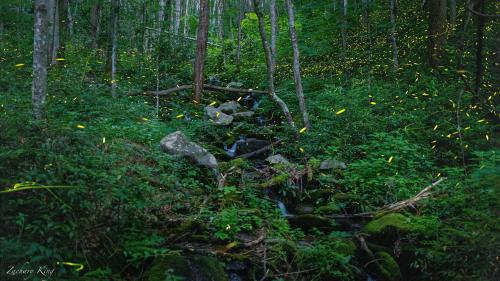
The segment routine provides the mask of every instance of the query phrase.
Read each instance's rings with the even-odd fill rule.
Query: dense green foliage
[[[186,280],[207,271],[220,277],[226,265],[238,260],[247,263],[242,280],[298,280],[367,280],[367,273],[379,280],[500,280],[500,151],[498,147],[498,50],[498,19],[485,22],[485,69],[480,96],[469,88],[474,79],[474,28],[465,31],[465,51],[460,58],[459,31],[466,16],[465,2],[458,1],[458,25],[449,28],[446,66],[431,70],[426,61],[427,12],[417,1],[398,1],[399,70],[392,69],[388,3],[370,1],[366,11],[359,0],[349,6],[347,62],[342,61],[340,41],[340,9],[338,1],[295,1],[304,88],[313,128],[296,138],[271,100],[265,96],[255,113],[269,121],[266,127],[244,120],[227,127],[215,127],[203,119],[203,108],[191,102],[188,90],[161,99],[158,116],[153,97],[129,94],[158,88],[164,89],[192,82],[193,41],[177,40],[168,34],[155,39],[151,52],[144,50],[141,36],[154,22],[154,16],[142,22],[135,16],[143,1],[126,1],[121,10],[118,69],[120,98],[112,99],[109,87],[108,45],[109,3],[103,3],[102,32],[97,50],[90,48],[88,20],[93,1],[76,1],[74,35],[62,31],[60,61],[49,68],[47,120],[34,122],[31,115],[31,67],[33,39],[32,1],[1,1],[0,8],[0,180],[0,198],[2,225],[0,229],[0,279],[12,280],[5,274],[9,267],[28,263],[57,269],[50,280]],[[205,75],[219,78],[225,84],[236,80],[248,88],[267,88],[266,70],[255,13],[247,13],[242,21],[241,66],[235,66],[238,4],[230,0],[223,18],[226,36],[221,40],[212,28]],[[159,140],[178,129],[214,154],[220,162],[220,172],[226,176],[224,186],[219,186],[211,170],[159,151]],[[259,160],[228,159],[222,143],[232,144],[240,135],[283,142],[272,150],[285,156],[296,166],[266,166]],[[280,10],[278,47],[277,92],[288,104],[296,120],[301,120],[292,77],[290,40],[282,1],[278,1]],[[327,216],[376,211],[385,205],[410,198],[430,183],[442,177],[448,178],[433,189],[431,197],[399,212],[367,220],[343,222]],[[271,194],[279,197],[297,214],[301,205],[311,205],[314,210],[293,222],[281,215]],[[220,103],[236,98],[226,93],[205,93],[203,104]],[[319,170],[321,161],[331,159],[347,164],[345,169]],[[194,14],[185,20],[194,35],[197,18]],[[357,235],[364,236],[373,256],[363,250]],[[487,4],[488,13],[499,12],[500,6],[493,1]],[[147,8],[151,15],[158,13],[157,1]],[[370,16],[370,33],[362,17],[367,11]],[[265,235],[265,242],[244,245]],[[348,227],[362,225],[354,231]]]

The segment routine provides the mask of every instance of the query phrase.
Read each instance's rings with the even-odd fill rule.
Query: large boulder
[[[206,106],[205,109],[205,114],[208,118],[210,120],[216,124],[217,125],[227,125],[231,124],[234,118],[233,116],[229,115],[226,114],[218,109],[217,109],[212,106]]]
[[[220,105],[219,106],[217,109],[218,110],[225,113],[229,114],[237,112],[238,110],[241,106],[238,102],[234,101],[228,101],[230,102],[226,102]]]
[[[209,152],[206,149],[195,143],[190,141],[181,131],[177,131],[168,135],[161,140],[160,145],[162,150],[172,155],[180,156],[188,158],[194,161],[199,165],[208,167],[215,170],[218,168],[218,164],[216,158]]]

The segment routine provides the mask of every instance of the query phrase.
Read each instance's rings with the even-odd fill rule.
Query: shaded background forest
[[[202,263],[213,280],[228,280],[236,272],[241,280],[499,280],[499,228],[498,107],[500,75],[500,2],[480,0],[293,1],[300,54],[301,76],[311,127],[296,136],[268,95],[263,95],[255,113],[267,121],[264,125],[244,120],[223,128],[204,121],[202,107],[193,102],[190,90],[156,98],[153,92],[192,83],[200,0],[118,1],[56,0],[48,33],[48,67],[46,119],[34,120],[31,101],[34,11],[32,0],[3,0],[0,4],[0,170],[2,226],[0,232],[1,280],[9,266],[26,263],[55,266],[54,280],[183,280],[202,280],[206,278],[179,271],[188,259],[199,272]],[[252,1],[212,0],[209,4],[208,52],[205,59],[205,82],[225,87],[229,85],[250,89],[268,89],[267,67]],[[301,124],[300,110],[295,91],[292,52],[285,1],[275,1],[277,14],[276,68],[275,81],[276,93],[287,103],[297,124]],[[219,186],[209,170],[160,152],[158,144],[162,137],[178,130],[209,150],[220,162],[221,173],[227,175],[225,185]],[[272,149],[297,164],[292,168],[263,166],[262,162],[228,157],[223,145],[235,143],[241,135],[284,143]],[[430,183],[446,177],[433,191],[432,197],[400,212],[366,220],[343,222],[334,216],[377,211],[388,204],[411,198]],[[231,94],[204,91],[200,104],[206,105],[239,98]],[[319,221],[317,225],[295,222],[280,214],[275,198],[308,221]],[[270,1],[261,4],[268,30],[271,34]],[[324,160],[343,162],[346,168],[319,169]],[[256,240],[266,232],[266,241],[247,248],[245,239]],[[116,36],[116,74],[112,69],[113,32]],[[176,270],[167,271],[160,265],[176,265]],[[235,261],[244,262],[244,268],[236,269]],[[313,210],[304,211],[303,205],[312,206]],[[258,178],[249,175],[261,171]]]

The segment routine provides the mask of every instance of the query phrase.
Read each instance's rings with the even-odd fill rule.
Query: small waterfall
[[[367,281],[376,281],[376,279],[369,275],[367,277]]]
[[[286,217],[290,216],[290,214],[287,209],[285,205],[282,201],[278,200],[276,200],[282,216]]]
[[[233,144],[230,149],[227,148],[227,144],[225,142],[224,144],[224,149],[229,157],[234,158],[236,155],[236,153],[238,145],[244,144],[246,141],[247,140],[243,137],[240,137],[240,139],[234,143]]]
[[[252,110],[255,111],[259,106],[261,102],[261,100],[254,100],[253,107],[252,105]]]

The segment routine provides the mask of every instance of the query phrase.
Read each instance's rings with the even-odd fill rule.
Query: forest
[[[500,114],[500,0],[24,0],[0,0],[0,280],[30,280],[255,281],[396,281],[445,280],[500,281],[500,150],[498,137]]]

